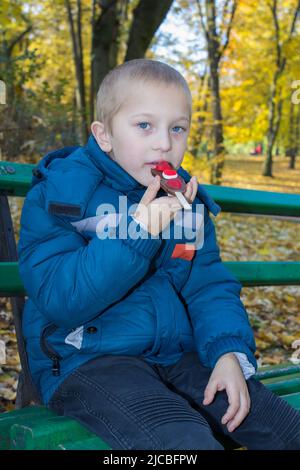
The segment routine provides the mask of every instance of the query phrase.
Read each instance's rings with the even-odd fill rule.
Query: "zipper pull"
[[[53,363],[52,368],[52,374],[55,376],[59,376],[60,374],[60,365],[59,360],[57,356],[53,356],[52,359]]]

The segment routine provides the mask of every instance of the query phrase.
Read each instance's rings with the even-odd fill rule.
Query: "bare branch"
[[[292,38],[293,34],[295,30],[297,20],[300,10],[300,0],[299,0],[295,10],[289,32],[288,37],[282,44],[280,43],[281,37],[280,27],[278,17],[277,4],[277,0],[273,0],[272,6],[269,4],[272,13],[275,32],[276,43],[277,61],[277,67],[280,74],[283,71],[286,65],[287,57],[282,54],[283,50],[283,47],[288,45]]]
[[[111,8],[112,5],[116,3],[117,0],[98,0],[97,2],[99,7],[100,7],[103,12]]]
[[[227,29],[225,36],[225,42],[220,52],[220,57],[222,57],[229,43],[232,26],[238,3],[237,0],[233,0],[233,2],[230,14],[230,19],[228,24]],[[224,26],[225,24],[225,7],[227,11],[228,2],[229,4],[228,0],[226,0],[226,2],[224,6],[223,14]]]
[[[204,21],[204,15],[202,9],[201,3],[200,0],[196,0],[196,5],[197,3],[200,19],[202,28],[207,40],[208,40],[209,36],[209,34]]]
[[[11,42],[8,48],[7,47],[7,52],[8,56],[11,56],[13,50],[16,45],[17,44],[22,40],[24,36],[25,36],[32,30],[33,26],[31,25],[30,24],[27,28],[14,39]]]
[[[281,53],[284,46],[285,48],[291,41],[293,34],[295,30],[297,20],[300,10],[300,0],[298,0],[298,3],[295,9],[295,10],[288,37],[286,41],[285,40],[281,48]],[[285,54],[283,58],[281,58],[281,64],[280,71],[282,72],[284,69],[286,64],[287,58],[287,57]]]
[[[231,0],[226,0],[224,4],[223,10],[222,13],[221,21],[221,25],[225,25],[225,19],[228,12],[228,5],[230,1]]]
[[[83,55],[82,36],[82,25],[81,27],[82,21],[82,9],[81,0],[77,0],[77,33],[78,43],[78,47],[79,57],[82,64],[83,60]]]
[[[72,11],[70,2],[69,0],[65,0],[65,4],[67,12],[69,24],[71,35],[73,47],[73,53],[75,61],[76,63],[76,58],[77,58],[79,54],[78,47],[77,39],[76,35],[75,28]]]
[[[277,2],[277,0],[273,0],[272,4],[269,5],[271,10],[275,32],[276,45],[277,61],[276,59],[278,69],[281,69],[282,65],[282,46],[280,43],[280,27],[278,19]]]
[[[290,29],[289,35],[287,41],[287,42],[291,42],[290,41],[295,30],[296,23],[300,10],[300,0],[298,0],[298,3],[295,10],[293,18]]]

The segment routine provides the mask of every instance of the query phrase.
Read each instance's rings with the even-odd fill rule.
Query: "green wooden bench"
[[[22,312],[26,295],[18,271],[17,251],[12,220],[8,200],[10,196],[24,197],[29,189],[34,165],[0,162],[0,296],[8,296],[11,301],[21,363],[21,372],[19,378],[15,411],[0,413],[0,449],[71,449],[111,449],[108,445],[74,420],[56,415],[41,404],[36,390],[29,373],[24,342],[21,332]],[[300,217],[300,195],[278,193],[205,185],[209,193],[225,212],[295,217]],[[243,286],[292,285],[300,285],[300,262],[252,262],[226,262],[227,267],[239,279]],[[296,409],[300,411],[300,365],[287,364],[261,368],[256,375],[270,390],[279,395]]]

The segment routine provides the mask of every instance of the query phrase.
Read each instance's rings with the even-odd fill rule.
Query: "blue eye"
[[[180,126],[176,126],[172,128],[175,129],[182,129],[182,131],[185,131],[186,129]],[[180,132],[176,132],[174,133],[178,133]]]
[[[146,126],[150,124],[146,122],[141,122],[137,124],[139,125],[137,126]],[[147,128],[145,127],[140,127],[140,128],[145,130]]]
[[[151,123],[145,122],[141,122],[136,125],[140,127],[140,129],[147,130],[149,130],[150,129],[146,127],[151,125],[149,124]],[[181,129],[183,133],[186,129],[180,126],[176,126],[172,128],[173,130],[176,129],[177,129],[177,131],[175,130],[175,133],[182,133],[179,131],[178,130]]]

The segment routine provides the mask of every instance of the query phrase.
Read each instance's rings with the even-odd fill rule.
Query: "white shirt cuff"
[[[234,352],[235,355],[239,361],[241,369],[242,369],[245,379],[246,380],[256,373],[254,366],[250,363],[245,353],[238,352]]]

